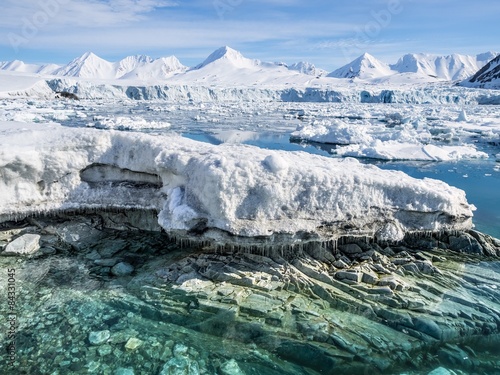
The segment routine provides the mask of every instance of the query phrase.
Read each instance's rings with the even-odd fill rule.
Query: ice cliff
[[[0,122],[0,197],[0,221],[66,210],[148,209],[158,211],[158,223],[170,233],[216,239],[225,243],[244,238],[288,242],[314,240],[329,240],[345,235],[365,235],[388,241],[399,241],[407,232],[422,231],[463,230],[470,228],[473,207],[468,204],[464,192],[439,181],[430,179],[418,180],[396,171],[385,171],[373,166],[363,165],[352,159],[339,160],[298,152],[272,151],[249,146],[227,144],[215,146],[174,136],[155,136],[146,134],[66,128],[56,124],[33,124]]]

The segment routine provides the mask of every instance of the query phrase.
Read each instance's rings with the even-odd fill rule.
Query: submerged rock
[[[135,350],[141,346],[142,346],[143,342],[143,341],[136,338],[130,338],[125,345],[125,349],[133,351],[134,350]]]
[[[118,277],[131,275],[134,270],[134,268],[131,264],[124,262],[119,262],[111,268],[111,272],[113,275]]]
[[[91,332],[90,333],[88,337],[90,344],[95,345],[100,345],[106,342],[107,342],[111,335],[109,330],[105,330],[101,331],[97,331]]]
[[[12,256],[21,255],[31,255],[37,252],[40,248],[40,240],[41,236],[37,234],[24,234],[6,245],[5,250],[0,255]]]
[[[245,375],[245,374],[241,369],[238,364],[234,359],[232,359],[222,364],[220,368],[220,371],[222,375]]]

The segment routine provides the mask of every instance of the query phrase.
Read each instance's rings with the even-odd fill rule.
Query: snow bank
[[[249,146],[226,144],[215,146],[178,137],[86,129],[65,128],[55,124],[27,124],[3,121],[0,125],[0,197],[0,219],[6,220],[31,214],[70,209],[99,209],[122,208],[156,209],[159,213],[159,223],[165,230],[181,233],[189,231],[230,242],[247,237],[287,240],[328,239],[343,235],[377,235],[380,239],[398,240],[408,231],[460,230],[470,228],[473,207],[467,203],[464,192],[440,181],[428,179],[418,180],[396,171],[385,171],[373,166],[362,165],[354,159],[334,159],[298,152],[272,151]]]

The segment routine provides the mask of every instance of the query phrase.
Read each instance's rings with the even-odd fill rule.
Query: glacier
[[[0,219],[4,221],[33,215],[72,210],[138,209],[158,211],[158,222],[167,232],[180,234],[199,234],[203,237],[228,242],[243,238],[259,238],[272,242],[275,237],[284,242],[308,240],[326,241],[346,235],[375,237],[382,241],[398,241],[411,232],[468,230],[472,227],[473,206],[468,204],[464,192],[437,180],[428,179],[418,180],[396,171],[384,171],[374,166],[363,165],[354,159],[332,159],[300,152],[271,151],[243,145],[227,144],[216,146],[194,141],[173,135],[153,135],[94,129],[73,129],[54,124],[17,123],[12,121],[0,123],[1,144],[0,163],[2,176],[0,188]]]

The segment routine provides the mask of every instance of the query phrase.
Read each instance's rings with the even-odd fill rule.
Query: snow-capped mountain
[[[88,52],[72,61],[68,64],[52,72],[53,75],[58,75],[68,77],[93,78],[106,79],[127,79],[131,78],[138,79],[166,79],[172,72],[183,71],[186,69],[174,56],[156,59],[143,55],[129,56],[117,62],[110,62],[101,58],[90,52]]]
[[[500,55],[491,60],[474,75],[470,79],[463,83],[464,86],[478,87],[494,89],[500,89]]]
[[[137,68],[151,63],[155,60],[149,56],[143,55],[138,55],[134,56],[129,56],[123,59],[116,63],[115,62],[116,68],[116,76],[121,77],[132,71]]]
[[[99,78],[106,79],[115,78],[116,71],[114,64],[105,60],[90,52],[88,52],[73,60],[68,64],[53,72],[54,75],[87,78]]]
[[[415,73],[449,81],[462,80],[471,76],[481,68],[492,56],[496,56],[496,53],[488,52],[476,56],[456,54],[445,56],[439,56],[427,54],[408,54],[399,59],[397,63],[389,66],[394,70],[400,73]]]
[[[251,59],[244,56],[239,52],[227,46],[218,49],[211,54],[200,64],[182,74],[176,75],[169,80],[173,83],[187,84],[220,85],[218,84],[229,85],[245,86],[260,85],[265,86],[272,85],[301,85],[310,84],[311,81],[319,79],[289,68],[286,63],[266,62],[255,59]]]
[[[336,70],[328,75],[328,77],[341,78],[353,78],[368,79],[384,77],[397,73],[392,71],[389,66],[367,53],[365,53],[350,63]]]
[[[179,60],[174,56],[170,56],[150,61],[149,63],[140,65],[120,77],[122,79],[156,80],[162,80],[168,78],[174,74],[186,71],[188,68],[181,64]]]
[[[319,77],[324,76],[325,76],[329,73],[325,70],[320,68],[318,68],[313,64],[306,62],[301,61],[301,62],[296,63],[289,65],[287,65],[288,69],[293,71],[297,71],[303,74]]]
[[[251,85],[262,84],[285,85],[290,86],[331,84],[335,81],[331,78],[350,79],[356,78],[362,81],[374,83],[427,83],[442,80],[450,81],[463,80],[473,75],[498,54],[493,52],[487,52],[476,56],[460,55],[439,56],[426,54],[408,54],[400,58],[396,64],[389,65],[366,53],[344,66],[327,75],[327,72],[308,62],[300,62],[289,65],[285,63],[265,62],[244,57],[241,53],[229,47],[225,46],[214,51],[200,64],[190,69],[186,67],[174,56],[155,59],[143,55],[129,56],[117,62],[110,62],[90,52],[86,53],[63,66],[52,64],[43,65],[27,64],[19,60],[0,63],[0,70],[13,72],[42,75],[51,75],[89,79],[115,80],[122,79],[151,81],[158,80],[169,80],[173,83],[223,84]]]
[[[252,68],[261,64],[260,60],[255,60],[246,58],[239,52],[227,46],[225,46],[218,49],[211,54],[200,64],[193,68],[193,70],[198,70],[206,67],[210,65],[224,66],[230,66],[238,68]]]
[[[37,64],[27,64],[22,61],[18,60],[7,62],[0,62],[0,70],[10,71],[15,72],[29,73],[40,74],[51,74],[55,70],[60,68],[60,66],[55,64],[35,65]]]

